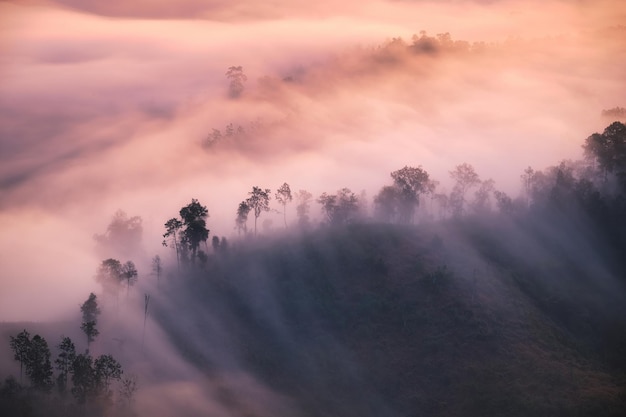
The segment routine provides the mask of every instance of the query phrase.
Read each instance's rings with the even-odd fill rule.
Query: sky
[[[74,312],[89,292],[98,290],[93,276],[100,261],[92,235],[103,232],[117,209],[143,217],[145,259],[136,259],[141,276],[148,278],[150,255],[172,255],[161,243],[164,223],[195,197],[208,208],[211,234],[235,238],[234,221],[237,205],[255,185],[274,190],[287,181],[293,190],[306,189],[317,195],[344,187],[372,196],[390,180],[389,173],[406,165],[423,166],[446,190],[450,170],[460,163],[471,163],[483,179],[494,178],[497,187],[515,196],[523,169],[530,165],[539,170],[568,158],[580,158],[583,139],[612,122],[600,116],[601,110],[626,105],[626,5],[621,1],[374,0],[309,2],[298,0],[136,1],[27,0],[0,2],[0,321],[45,320]],[[459,43],[432,51],[411,52],[412,38],[423,30],[427,36],[449,33],[451,41],[466,41],[472,50],[459,51]],[[241,66],[247,78],[242,96],[230,97],[225,73],[230,66]],[[206,139],[215,128],[223,133],[227,124],[243,127],[247,133],[207,146]],[[267,215],[277,229],[283,220],[277,213]]]

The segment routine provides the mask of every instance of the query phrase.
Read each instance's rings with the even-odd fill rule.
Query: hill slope
[[[620,415],[626,407],[623,354],[625,343],[624,288],[602,266],[599,253],[581,251],[589,238],[583,234],[549,239],[545,235],[511,222],[506,230],[468,221],[458,224],[404,228],[387,225],[354,225],[234,248],[228,255],[212,260],[204,272],[171,285],[158,313],[158,321],[182,355],[209,378],[213,398],[235,415],[346,416],[435,416]],[[273,400],[264,403],[243,394],[238,383],[214,384],[244,373],[273,393]]]

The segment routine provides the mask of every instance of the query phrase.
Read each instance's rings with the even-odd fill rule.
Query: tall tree
[[[120,261],[116,259],[110,258],[101,262],[96,274],[96,281],[102,285],[104,293],[117,296],[121,287],[123,278],[122,273],[122,265]]]
[[[419,195],[428,191],[429,183],[429,175],[421,166],[415,167],[406,166],[399,170],[392,172],[391,176],[394,182],[394,186],[398,188],[399,192],[399,220],[405,223],[412,223],[415,211],[419,204]]]
[[[96,234],[94,238],[109,257],[111,254],[118,255],[132,253],[138,250],[141,244],[143,230],[142,219],[140,216],[135,216],[129,217],[126,212],[119,210],[114,214],[108,227],[105,233],[100,235]]]
[[[230,66],[226,72],[226,76],[229,81],[229,95],[233,98],[237,98],[243,93],[244,89],[244,84],[247,80],[247,76],[244,74],[242,66]]]
[[[395,186],[384,186],[374,198],[374,211],[375,217],[384,222],[395,222],[398,217],[398,213],[400,204],[400,189]]]
[[[108,400],[112,393],[110,389],[111,380],[119,380],[123,372],[122,368],[118,361],[113,358],[112,356],[107,354],[108,355],[102,355],[97,358],[94,363],[95,381],[95,387],[98,394],[104,395]]]
[[[286,213],[286,205],[292,201],[293,199],[290,187],[286,181],[283,185],[278,188],[275,194],[275,197],[279,204],[283,205],[283,211],[285,228],[287,228]]]
[[[127,285],[127,298],[129,293],[129,288],[137,282],[138,278],[138,272],[135,265],[132,261],[128,261],[122,265],[121,274]]]
[[[248,234],[247,233],[247,223],[248,215],[251,210],[251,208],[246,201],[242,201],[239,205],[237,211],[237,216],[235,221],[236,225],[237,230],[239,235],[243,231],[244,235]]]
[[[57,347],[59,351],[57,358],[55,361],[56,368],[59,372],[57,379],[57,385],[60,393],[64,394],[67,389],[68,376],[71,370],[74,361],[76,357],[75,345],[69,337],[63,337],[61,341]]]
[[[22,381],[23,369],[24,365],[27,360],[28,355],[30,347],[30,334],[25,329],[16,336],[17,337],[10,336],[10,346],[14,354],[14,359],[20,362],[20,384]]]
[[[50,351],[47,343],[45,339],[39,335],[35,335],[32,339],[29,347],[25,367],[26,373],[30,378],[33,388],[46,392],[50,390],[53,384],[52,377],[53,373],[50,358]]]
[[[270,199],[271,191],[270,189],[264,189],[264,190],[257,186],[253,186],[253,190],[247,194],[251,195],[246,201],[247,204],[254,213],[255,217],[255,225],[254,232],[256,237],[257,231],[257,222],[258,218],[263,211],[269,211],[269,203]]]
[[[358,197],[348,188],[341,188],[335,195],[331,195],[324,193],[318,198],[317,202],[322,205],[322,210],[326,216],[329,223],[332,224],[343,224],[352,220],[359,211]]]
[[[183,222],[176,218],[170,218],[165,224],[166,232],[163,236],[164,239],[162,243],[166,248],[168,245],[167,239],[169,239],[171,244],[174,248],[176,252],[177,264],[179,271],[180,269],[180,246],[179,239],[178,235],[183,226]]]
[[[160,257],[159,255],[155,255],[152,259],[152,271],[155,276],[156,274],[157,280],[157,286],[161,285],[160,284],[160,278],[162,274],[163,270],[162,262]]]
[[[471,164],[464,163],[459,165],[452,171],[450,171],[450,176],[455,182],[454,188],[450,197],[450,203],[453,208],[455,214],[460,215],[464,214],[466,199],[466,195],[469,190],[482,182]]]
[[[206,207],[201,205],[198,200],[192,199],[191,203],[181,208],[180,213],[184,228],[182,232],[182,240],[192,252],[192,263],[195,263],[197,256],[199,246],[201,242],[206,242],[209,235],[209,231],[206,227],[206,219],[208,216],[208,211]]]
[[[309,215],[310,207],[310,203],[313,198],[312,194],[306,190],[300,189],[296,194],[296,198],[297,202],[296,211],[297,216],[300,227],[307,227],[310,222]]]
[[[626,125],[617,121],[607,127],[602,134],[594,133],[586,139],[583,148],[587,157],[594,160],[600,169],[604,178],[606,184],[611,173],[615,175],[621,188],[626,190]]]
[[[87,354],[89,351],[90,343],[94,341],[99,334],[99,332],[96,327],[97,323],[97,318],[100,314],[100,310],[97,303],[97,298],[94,293],[90,293],[88,299],[82,304],[81,309],[83,320],[81,327],[87,338]]]
[[[93,367],[93,358],[88,354],[78,354],[73,362],[71,370],[72,376],[72,387],[71,391],[79,404],[85,404],[90,396],[94,396],[96,389],[96,378],[95,371]]]

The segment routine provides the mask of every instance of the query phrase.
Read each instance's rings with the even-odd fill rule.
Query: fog
[[[74,316],[88,291],[100,291],[93,277],[101,259],[92,235],[104,232],[116,210],[143,217],[143,248],[135,260],[142,280],[150,280],[149,259],[155,254],[171,259],[171,249],[161,247],[163,224],[194,197],[209,208],[211,234],[235,239],[235,210],[253,185],[275,189],[286,180],[294,190],[307,189],[314,195],[344,187],[373,196],[389,179],[389,172],[407,165],[421,165],[446,188],[449,170],[464,161],[473,164],[483,179],[494,178],[497,188],[516,195],[521,171],[529,165],[540,169],[564,159],[580,157],[582,139],[606,126],[601,110],[622,105],[626,92],[626,27],[626,8],[623,2],[434,1],[298,2],[204,2],[191,0],[173,3],[131,2],[38,1],[0,2],[0,321],[43,321]],[[171,364],[173,377],[145,388],[138,400],[144,410],[150,410],[150,396],[171,396],[192,415],[218,406],[197,398],[208,382],[182,361]],[[236,358],[225,355],[223,363],[233,362],[229,383],[273,412],[289,411],[289,404],[240,368]],[[464,53],[447,49],[414,55],[403,47],[388,47],[399,36],[408,46],[423,29],[429,36],[449,32],[453,40],[485,43],[480,52]],[[226,69],[240,64],[248,78],[240,98],[229,97]],[[245,127],[247,134],[206,147],[206,140],[213,128],[223,131],[229,123]],[[160,339],[154,326],[151,335],[160,341],[151,359],[174,361],[166,336]],[[225,343],[222,351],[207,353],[212,359],[233,347]],[[281,215],[273,212],[274,227],[281,227]],[[227,335],[217,322],[214,331]]]

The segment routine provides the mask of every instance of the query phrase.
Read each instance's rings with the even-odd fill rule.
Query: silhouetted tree
[[[128,410],[131,408],[134,398],[134,396],[138,388],[137,377],[133,375],[131,375],[121,379],[121,385],[120,383],[119,393],[122,407]]]
[[[72,365],[76,357],[75,345],[69,337],[63,337],[59,345],[57,346],[59,353],[55,362],[56,368],[59,372],[57,379],[57,386],[61,395],[66,392],[68,380],[68,376],[71,371]]]
[[[400,202],[400,189],[395,186],[384,186],[374,198],[374,213],[376,218],[384,222],[390,222],[392,223],[396,221],[398,217],[398,213]]]
[[[98,307],[96,294],[90,293],[89,297],[82,305],[80,309],[82,313],[83,321],[81,325],[81,330],[86,334],[87,340],[87,352],[89,352],[90,343],[94,341],[99,334],[99,332],[96,327],[97,323],[97,318],[100,313],[100,309]]]
[[[106,232],[100,235],[96,234],[94,238],[103,248],[116,254],[127,254],[138,250],[141,244],[142,235],[143,231],[142,220],[140,216],[135,216],[129,217],[123,210],[118,210],[114,214]]]
[[[609,174],[615,175],[622,190],[626,190],[626,125],[616,121],[607,127],[602,134],[594,133],[586,139],[583,148],[587,157],[595,161],[602,172],[605,182],[607,182]]]
[[[286,182],[275,192],[275,197],[279,204],[283,205],[283,213],[284,217],[285,229],[287,227],[286,214],[286,205],[291,202],[293,198],[290,187]]]
[[[184,228],[181,233],[182,241],[188,248],[192,252],[191,257],[192,263],[195,263],[200,243],[207,240],[209,235],[209,231],[206,227],[206,219],[208,216],[208,211],[206,207],[201,205],[198,200],[192,198],[192,202],[180,210],[180,214]]]
[[[10,347],[14,354],[14,359],[20,362],[20,383],[22,382],[23,368],[25,363],[27,359],[30,346],[30,334],[25,329],[16,336],[17,337],[10,336]]]
[[[237,98],[243,93],[244,89],[244,84],[247,80],[247,76],[244,74],[242,66],[232,66],[227,69],[226,76],[229,81],[229,95],[233,98]]]
[[[155,276],[156,274],[157,280],[157,286],[159,285],[161,276],[163,271],[163,268],[161,259],[159,255],[155,255],[152,259],[152,271]]]
[[[250,196],[246,201],[246,203],[254,213],[255,219],[255,225],[254,232],[256,237],[257,231],[257,221],[259,217],[263,211],[269,211],[269,205],[271,190],[269,189],[263,189],[254,185],[252,191],[248,193]]]
[[[166,248],[168,246],[167,239],[169,238],[176,252],[176,254],[178,269],[180,269],[180,256],[181,258],[180,250],[180,246],[179,239],[178,235],[183,226],[183,222],[176,218],[170,218],[165,224],[166,232],[163,236],[164,239],[162,243]]]
[[[412,223],[415,211],[419,204],[419,195],[427,191],[429,183],[429,175],[421,166],[417,167],[412,167],[406,166],[399,170],[392,172],[391,176],[394,182],[394,186],[398,188],[398,200],[399,204],[398,209],[399,220],[406,223]]]
[[[343,224],[352,220],[355,216],[359,209],[357,196],[347,188],[342,188],[335,195],[331,195],[324,193],[316,200],[322,206],[322,210],[330,224]]]
[[[110,258],[101,262],[96,274],[96,281],[102,285],[105,294],[118,295],[121,287],[123,278],[122,271],[122,265],[119,260]]]
[[[138,278],[138,272],[135,265],[132,261],[128,261],[122,265],[121,274],[124,280],[126,280],[127,286],[127,296],[128,298],[129,288],[137,282]]]
[[[533,179],[535,172],[531,166],[528,166],[520,176],[520,179],[522,183],[522,189],[525,202],[527,207],[529,207],[531,203],[532,185]]]
[[[246,201],[242,201],[239,205],[237,211],[237,216],[235,221],[237,230],[239,235],[243,230],[244,236],[247,232],[247,223],[248,215],[251,209],[251,208]]]
[[[93,366],[93,359],[88,353],[77,355],[73,361],[71,370],[72,376],[72,382],[73,386],[71,390],[72,393],[79,404],[85,404],[88,398],[96,394],[96,375]]]
[[[296,193],[296,199],[298,203],[296,207],[296,213],[298,218],[298,222],[301,227],[307,227],[310,222],[309,215],[310,207],[310,203],[313,197],[311,193],[305,190],[301,189]]]
[[[450,203],[455,214],[460,215],[464,214],[466,199],[466,195],[469,190],[482,182],[472,166],[464,162],[463,164],[459,165],[452,171],[450,171],[450,175],[455,182],[453,190],[450,196]]]
[[[33,388],[46,392],[50,390],[53,384],[52,377],[53,373],[50,358],[50,351],[47,343],[45,339],[39,335],[35,335],[30,342],[25,363],[25,370],[28,377],[30,378]]]
[[[108,400],[112,394],[111,389],[110,391],[111,380],[119,380],[123,372],[122,368],[118,361],[114,359],[111,355],[105,354],[107,355],[102,355],[97,358],[94,363],[95,381],[96,389],[97,393],[105,396]]]
[[[213,236],[212,241],[212,246],[214,253],[218,253],[220,249],[220,240],[218,236]]]
[[[228,247],[229,247],[227,239],[223,236],[220,241],[220,252],[225,253],[228,251]]]
[[[472,203],[472,209],[477,213],[486,212],[491,210],[491,196],[495,189],[495,181],[492,179],[487,179],[489,180],[482,181],[479,186],[475,193],[475,197]]]

